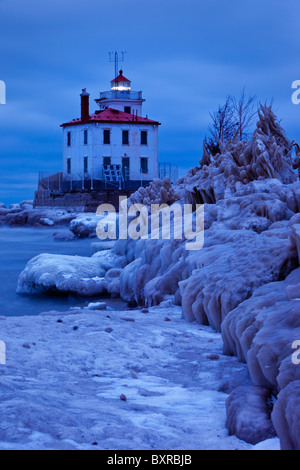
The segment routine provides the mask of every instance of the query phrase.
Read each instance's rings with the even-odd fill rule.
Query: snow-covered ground
[[[222,337],[210,327],[187,322],[182,318],[181,307],[160,307],[123,311],[98,310],[71,310],[65,313],[49,312],[33,317],[0,317],[1,338],[6,344],[6,365],[0,365],[0,389],[1,393],[0,410],[0,449],[95,449],[134,450],[251,449],[279,449],[279,440],[274,438],[253,446],[229,435],[225,425],[226,417],[225,402],[231,389],[239,383],[248,383],[247,365],[238,362],[237,358],[222,355]]]

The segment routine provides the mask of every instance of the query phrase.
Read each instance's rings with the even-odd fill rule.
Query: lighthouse
[[[133,91],[130,80],[124,76],[122,69],[118,75],[111,80],[110,90],[101,92],[99,97],[95,101],[99,109],[90,114],[90,94],[84,88],[80,95],[80,117],[62,124],[63,132],[63,182],[72,182],[72,187],[86,187],[103,189],[115,188],[133,190],[159,177],[158,150],[158,130],[161,123],[143,116],[142,106],[145,101],[142,96],[142,91]]]

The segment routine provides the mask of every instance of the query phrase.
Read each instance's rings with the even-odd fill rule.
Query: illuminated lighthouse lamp
[[[120,69],[119,74],[116,78],[111,81],[111,90],[124,91],[130,91],[131,89],[131,81],[124,77],[123,74],[123,70],[121,70]]]

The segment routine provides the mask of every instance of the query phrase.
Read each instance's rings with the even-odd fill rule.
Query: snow
[[[235,358],[222,355],[222,339],[211,327],[188,323],[183,320],[180,307],[165,308],[153,307],[147,314],[139,310],[119,311],[69,311],[64,313],[50,312],[34,317],[1,317],[1,336],[7,347],[7,363],[0,366],[1,413],[0,434],[0,449],[39,450],[137,449],[141,450],[168,449],[255,449],[252,445],[229,435],[225,427],[225,402],[228,395],[219,389],[234,377],[239,381],[247,380],[246,367]],[[272,449],[278,447],[278,438],[260,444],[260,448]],[[219,356],[217,360],[209,359],[211,354]],[[122,394],[126,396],[126,401],[119,399]],[[166,314],[170,321],[165,321]]]

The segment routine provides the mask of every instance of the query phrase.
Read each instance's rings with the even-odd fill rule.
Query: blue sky
[[[114,75],[114,64],[108,62],[108,51],[125,51],[124,75],[132,80],[132,89],[144,91],[144,114],[162,123],[159,135],[159,159],[178,165],[181,174],[199,162],[211,112],[230,94],[238,96],[243,87],[262,102],[274,100],[274,106],[290,139],[300,140],[300,105],[291,104],[292,82],[300,78],[299,63],[299,27],[300,5],[298,0],[187,0],[121,0],[53,0],[47,3],[36,0],[0,0],[0,79],[5,81],[7,89],[7,105],[0,105],[0,200],[8,204],[32,198],[37,185],[38,171],[58,171],[62,165],[62,131],[59,124],[80,116],[79,95],[83,87],[91,93],[91,113],[97,108],[94,102],[100,91],[107,90]]]

